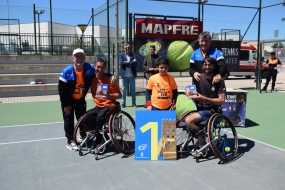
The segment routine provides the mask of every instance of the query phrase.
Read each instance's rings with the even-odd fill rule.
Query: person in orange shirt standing
[[[61,72],[58,85],[58,89],[60,98],[64,124],[65,135],[67,139],[67,145],[66,147],[70,150],[77,151],[77,145],[73,142],[74,123],[74,113],[75,113],[77,120],[83,115],[85,114],[86,110],[86,104],[85,97],[87,93],[91,83],[93,77],[95,72],[93,65],[89,63],[85,62],[85,54],[83,49],[76,48],[73,52],[72,59],[73,63],[64,68]]]
[[[95,108],[89,110],[85,115],[83,120],[84,128],[86,132],[90,131],[95,134],[96,138],[93,144],[90,149],[90,152],[94,152],[95,148],[100,145],[104,143],[103,135],[99,132],[106,121],[105,118],[106,112],[116,105],[116,99],[122,98],[122,93],[121,95],[120,89],[117,83],[111,83],[109,75],[105,74],[106,65],[106,61],[100,57],[95,60],[95,75],[92,80],[91,87],[91,91],[93,99],[95,104]],[[105,86],[108,90],[102,90]],[[107,134],[104,138],[108,138]],[[104,93],[97,93],[101,91]],[[106,96],[103,95],[106,94]]]
[[[147,85],[146,92],[146,102],[147,110],[164,110],[175,109],[175,104],[178,96],[177,85],[173,76],[167,74],[169,67],[169,62],[166,58],[159,57],[156,61],[156,68],[158,68],[159,73],[156,74],[150,77]]]
[[[269,68],[266,80],[266,84],[265,85],[262,89],[262,91],[266,91],[270,80],[271,80],[271,76],[272,78],[272,84],[271,91],[275,90],[274,89],[277,75],[277,68],[281,67],[281,63],[279,59],[275,57],[275,52],[272,52],[271,54],[271,58],[268,59],[265,64],[269,64]]]

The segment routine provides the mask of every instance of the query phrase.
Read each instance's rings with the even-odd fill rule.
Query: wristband
[[[149,106],[152,106],[151,101],[147,101],[146,104],[147,108]]]

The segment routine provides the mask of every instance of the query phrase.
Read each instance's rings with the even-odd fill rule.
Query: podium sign
[[[156,111],[140,110],[136,110],[136,127],[135,150],[135,160],[169,160],[176,159],[176,111]]]

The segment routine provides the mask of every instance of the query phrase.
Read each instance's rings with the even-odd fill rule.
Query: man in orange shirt
[[[159,73],[156,74],[150,77],[147,85],[146,92],[146,102],[147,110],[164,110],[175,109],[175,104],[178,96],[177,85],[173,76],[167,74],[169,68],[169,64],[168,60],[161,57],[159,57],[156,61],[156,68],[158,68]]]
[[[261,89],[264,91],[266,91],[270,80],[271,80],[271,76],[272,78],[272,84],[271,91],[273,91],[275,86],[275,83],[277,75],[277,68],[281,67],[281,63],[279,59],[275,57],[275,52],[272,52],[271,54],[271,58],[270,58],[265,62],[268,64],[269,64],[268,74],[267,75],[266,82],[265,86]]]
[[[94,152],[95,148],[101,144],[104,143],[104,139],[102,134],[98,131],[102,129],[103,124],[106,123],[105,116],[106,112],[107,112],[113,107],[116,105],[116,99],[118,99],[122,98],[122,93],[121,95],[120,89],[117,83],[111,83],[110,78],[111,77],[104,73],[105,72],[106,64],[105,60],[101,58],[98,58],[95,62],[95,75],[92,80],[91,86],[91,90],[93,98],[95,104],[95,108],[89,110],[86,114],[83,120],[84,124],[84,127],[86,132],[90,131],[95,134],[96,138],[95,141],[91,147],[90,152]],[[98,84],[103,84],[108,85],[108,89],[106,97],[98,96],[97,89]]]
[[[85,62],[85,54],[83,49],[76,48],[73,52],[72,59],[73,63],[65,67],[61,72],[58,85],[58,89],[60,98],[64,124],[65,135],[67,139],[67,145],[66,147],[70,150],[77,151],[77,145],[73,142],[74,122],[74,113],[75,113],[77,120],[83,115],[85,114],[86,110],[86,103],[85,98],[91,83],[93,77],[95,72],[93,66],[89,63]]]

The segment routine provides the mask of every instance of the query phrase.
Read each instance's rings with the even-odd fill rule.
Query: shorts
[[[198,115],[199,113],[202,118],[202,121],[208,120],[213,114],[214,113],[208,110],[200,110],[199,112],[198,110]]]

